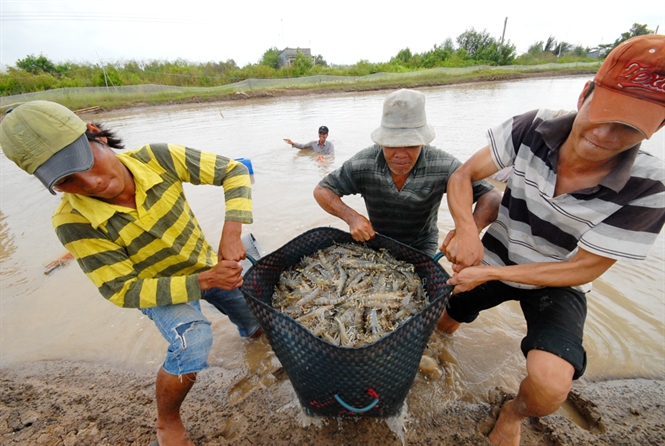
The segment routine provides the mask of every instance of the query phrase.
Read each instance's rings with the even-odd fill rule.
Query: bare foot
[[[501,446],[519,446],[521,433],[521,423],[522,417],[515,413],[513,409],[514,399],[504,404],[496,423],[489,435],[489,439],[493,444]]]
[[[181,420],[178,420],[171,423],[167,423],[158,421],[157,426],[157,439],[160,446],[195,446],[193,442],[190,441],[188,434]]]

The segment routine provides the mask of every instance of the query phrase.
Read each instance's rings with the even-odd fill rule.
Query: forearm
[[[468,291],[485,282],[498,280],[542,287],[553,287],[580,286],[595,280],[614,264],[615,260],[589,253],[580,248],[573,258],[563,262],[542,262],[526,264],[505,266],[482,266],[466,268],[458,272],[450,279],[448,283],[455,286],[454,293]]]
[[[332,191],[317,184],[314,191],[314,195],[315,199],[322,209],[323,209],[330,214],[341,219],[351,226],[353,222],[360,214],[344,203],[339,196]]]
[[[449,179],[447,187],[447,197],[448,207],[456,229],[457,233],[463,236],[467,236],[473,233],[476,236],[482,228],[486,226],[485,221],[491,218],[490,213],[485,213],[481,201],[486,194],[478,200],[477,208],[477,212],[473,212],[473,193],[472,182],[469,175],[465,174],[458,169]]]
[[[607,258],[607,262],[603,262],[595,265],[590,265],[583,262],[567,261],[569,262],[554,262],[536,263],[498,267],[484,267],[483,269],[489,280],[499,280],[538,286],[558,287],[575,286],[579,286],[591,282],[601,276],[615,261]]]
[[[246,251],[241,239],[242,231],[242,223],[238,221],[226,220],[223,227],[218,252],[218,260],[220,261],[225,259],[228,260],[238,261],[245,259]]]

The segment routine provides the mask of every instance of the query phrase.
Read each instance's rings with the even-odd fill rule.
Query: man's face
[[[326,133],[319,133],[319,144],[322,145],[325,143],[328,136],[328,134]]]
[[[578,105],[579,110],[574,122],[569,138],[572,138],[573,148],[579,157],[586,161],[602,163],[608,161],[617,155],[629,149],[645,139],[645,135],[640,131],[628,125],[615,122],[594,123],[589,121],[589,110],[593,97],[593,92],[585,101],[581,95]]]
[[[389,168],[394,175],[407,175],[414,167],[420,155],[423,146],[410,146],[408,147],[382,147],[383,153]]]
[[[87,171],[71,174],[61,179],[53,185],[53,189],[57,191],[82,195],[107,200],[118,197],[125,189],[126,185],[125,167],[120,162],[110,147],[98,141],[89,141],[90,146],[94,157],[94,163],[91,169]]]

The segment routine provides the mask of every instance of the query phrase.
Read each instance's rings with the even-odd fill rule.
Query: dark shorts
[[[542,350],[557,355],[571,364],[575,370],[573,379],[578,379],[583,375],[587,362],[586,353],[582,345],[584,324],[587,311],[586,297],[583,293],[569,287],[533,289],[520,289],[509,286],[499,281],[492,281],[481,285],[468,292],[452,295],[449,301],[447,311],[449,316],[457,322],[469,323],[475,320],[481,311],[494,307],[506,301],[513,300],[519,301],[527,324],[527,335],[523,338],[521,346],[524,356],[532,349]]]

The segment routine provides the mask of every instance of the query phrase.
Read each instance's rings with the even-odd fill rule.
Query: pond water
[[[253,233],[263,256],[309,229],[325,225],[347,230],[346,224],[321,210],[311,195],[317,182],[357,151],[372,144],[370,134],[380,123],[383,100],[389,91],[370,92],[137,108],[84,116],[118,131],[129,149],[156,142],[176,143],[233,157],[250,159],[254,171],[253,182],[254,224],[245,226],[244,233]],[[51,196],[36,179],[26,175],[0,154],[1,188],[0,231],[0,363],[4,366],[35,361],[62,359],[105,363],[129,368],[156,370],[161,363],[166,345],[152,323],[137,310],[119,308],[105,301],[74,263],[45,276],[45,266],[65,252],[52,230],[50,217],[60,198]],[[645,262],[620,261],[598,280],[588,297],[589,309],[584,342],[588,355],[587,379],[639,376],[661,378],[665,375],[665,247],[662,233]],[[524,359],[518,347],[526,328],[518,305],[507,304],[483,313],[475,323],[463,327],[452,338],[433,334],[428,352],[444,362],[445,376],[435,385],[419,376],[415,383],[416,406],[424,408],[460,398],[470,401],[483,401],[489,388],[498,385],[514,390],[525,374]],[[481,83],[421,89],[426,95],[428,120],[438,134],[432,144],[456,155],[462,162],[486,144],[484,130],[510,116],[536,108],[573,109],[587,76]],[[209,362],[214,367],[250,369],[273,354],[265,344],[241,340],[229,320],[204,303],[204,311],[212,322],[215,339]],[[218,245],[224,215],[223,194],[219,188],[186,186],[187,197],[213,247]],[[319,125],[330,127],[329,140],[335,144],[336,155],[322,162],[283,143],[285,137],[302,143],[315,139]],[[642,146],[662,160],[665,155],[664,131],[659,132]],[[439,213],[440,240],[453,226],[444,200]],[[361,198],[352,196],[345,201],[360,212],[365,212]]]

